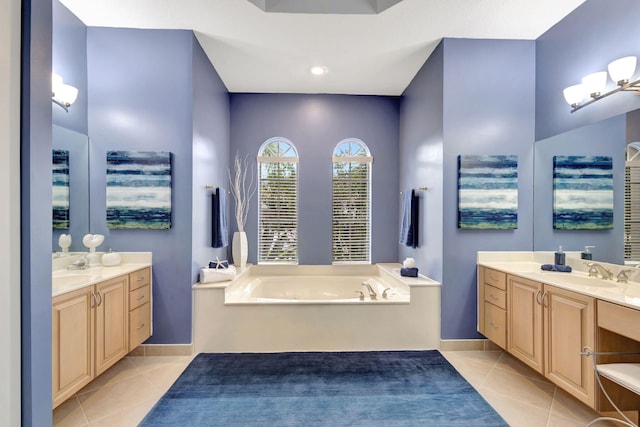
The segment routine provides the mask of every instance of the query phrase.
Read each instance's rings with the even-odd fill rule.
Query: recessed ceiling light
[[[314,75],[319,76],[323,75],[327,73],[327,68],[323,66],[313,66],[310,71]]]

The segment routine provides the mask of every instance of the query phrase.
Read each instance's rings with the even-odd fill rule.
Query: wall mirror
[[[89,140],[88,136],[53,124],[52,131],[52,145],[54,150],[61,150],[68,154],[68,199],[69,203],[68,216],[68,228],[59,228],[60,224],[52,228],[52,243],[53,253],[61,251],[58,241],[61,234],[70,234],[72,238],[72,243],[68,250],[74,252],[85,251],[82,241],[82,237],[89,232],[89,145]],[[53,189],[54,197],[57,190]]]
[[[595,246],[592,250],[594,260],[624,265],[625,227],[625,169],[626,145],[631,142],[640,141],[640,109],[579,128],[536,142],[534,148],[534,232],[533,245],[535,251],[555,251],[561,244],[566,251],[582,251],[586,245]],[[564,230],[554,229],[553,219],[554,199],[554,156],[608,156],[612,158],[613,168],[613,228],[605,230]]]

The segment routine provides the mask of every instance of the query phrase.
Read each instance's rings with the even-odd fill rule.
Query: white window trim
[[[355,138],[349,138],[339,142],[334,149],[332,159],[332,250],[332,264],[371,264],[372,228],[371,224],[372,218],[372,172],[371,163],[373,163],[373,159],[367,146],[362,140]],[[366,201],[367,207],[366,234],[367,244],[366,253],[366,259],[348,260],[338,258],[334,251],[334,204],[336,200],[336,195],[334,191],[335,178],[333,167],[335,163],[360,163],[367,164],[367,190]],[[336,156],[335,154],[338,148],[345,143],[354,143],[364,149],[366,155],[360,156]]]
[[[262,144],[259,150],[257,158],[258,170],[258,235],[257,242],[258,264],[298,264],[299,255],[298,250],[298,223],[299,201],[299,159],[297,150],[294,144],[288,139],[281,137],[275,137],[269,139]],[[261,189],[264,181],[262,178],[262,166],[267,163],[291,163],[296,165],[295,183],[291,187],[295,196],[295,205],[292,212],[288,212],[289,216],[284,215],[290,220],[292,215],[295,219],[295,256],[288,260],[280,261],[267,256],[266,248],[269,242],[263,242],[261,238],[263,229],[262,225],[270,220],[275,219],[265,217],[261,208],[262,204],[262,198]],[[282,142],[288,145],[292,149],[295,156],[263,156],[265,148],[275,142]],[[277,220],[274,223],[274,227],[278,227]]]

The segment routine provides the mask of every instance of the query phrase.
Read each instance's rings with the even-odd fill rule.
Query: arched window
[[[298,213],[298,154],[292,142],[283,137],[275,137],[268,140],[260,147],[257,160],[259,175],[258,202],[258,263],[279,263],[298,264],[298,243],[297,239]]]
[[[339,142],[333,153],[332,241],[332,260],[333,264],[342,263],[371,263],[371,165],[373,158],[364,142],[355,138],[350,138]]]

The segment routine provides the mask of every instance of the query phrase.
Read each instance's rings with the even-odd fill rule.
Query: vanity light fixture
[[[636,68],[637,60],[637,56],[628,56],[612,61],[608,66],[608,76],[616,83],[617,87],[607,92],[603,93],[607,82],[607,72],[605,71],[590,74],[582,78],[582,83],[565,88],[563,92],[566,101],[572,108],[571,113],[572,113],[594,102],[618,92],[625,91],[632,91],[640,96],[640,79],[632,81]],[[587,97],[591,98],[583,103],[581,102]]]
[[[68,112],[68,108],[76,101],[78,93],[78,89],[70,85],[64,83],[62,77],[56,73],[52,73],[52,102],[59,106]]]

